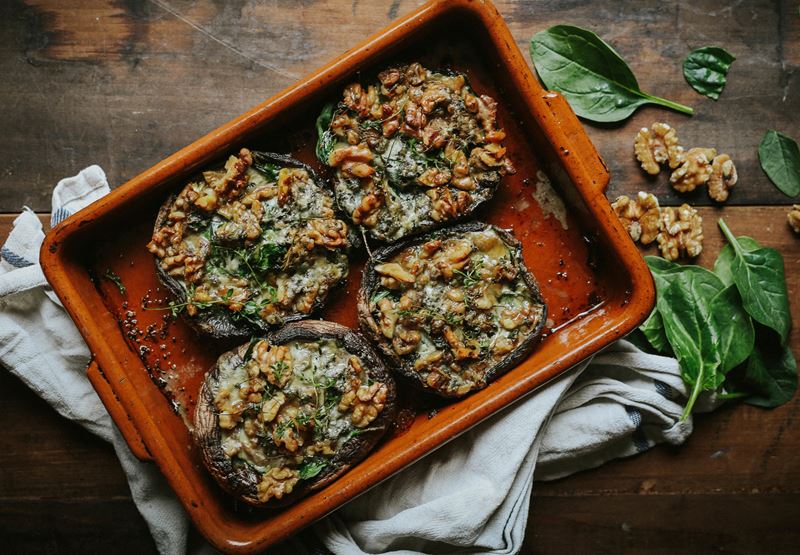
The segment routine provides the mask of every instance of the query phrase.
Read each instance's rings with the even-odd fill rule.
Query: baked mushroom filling
[[[370,425],[383,410],[387,399],[388,388],[386,384],[371,380],[360,358],[348,352],[337,340],[327,338],[314,341],[293,341],[283,345],[272,345],[266,340],[259,340],[251,345],[242,363],[230,368],[221,368],[219,387],[215,393],[214,404],[218,412],[222,450],[234,465],[247,465],[261,476],[256,487],[259,501],[264,502],[288,495],[302,480],[311,480],[325,471],[335,454],[341,450],[347,441],[368,430]]]
[[[491,97],[474,93],[461,73],[446,74],[433,72],[416,63],[385,70],[378,75],[378,82],[364,87],[357,82],[347,86],[338,107],[322,114],[318,122],[319,140],[316,153],[322,162],[336,169],[335,191],[340,207],[351,216],[353,222],[366,227],[376,239],[389,241],[454,220],[469,213],[480,203],[491,197],[501,176],[515,172],[502,144],[506,133],[496,125],[497,103]]]
[[[517,251],[509,247],[494,228],[447,236],[409,247],[374,268],[380,279],[369,301],[369,310],[381,333],[405,367],[415,373],[423,384],[447,396],[460,396],[486,385],[492,369],[503,361],[532,334],[537,333],[546,309],[524,279]]]
[[[161,227],[155,231],[148,248],[156,257],[161,270],[183,289],[183,302],[171,305],[191,316],[209,313],[223,313],[235,319],[257,324],[278,325],[288,316],[307,314],[325,298],[330,288],[345,278],[348,272],[347,252],[350,246],[348,224],[335,218],[332,195],[315,181],[306,169],[280,163],[279,159],[242,149],[238,156],[231,156],[222,171],[204,171],[201,179],[189,183],[175,198]]]

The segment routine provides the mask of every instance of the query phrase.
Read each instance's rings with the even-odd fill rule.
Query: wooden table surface
[[[160,159],[283,88],[420,3],[416,1],[277,0],[273,1],[141,0],[5,0],[0,6],[0,237],[6,237],[14,215],[24,205],[46,215],[54,182],[94,162],[105,168],[112,186],[122,183]],[[609,195],[654,190],[666,205],[679,202],[664,176],[647,180],[633,161],[631,145],[635,130],[659,120],[672,123],[687,146],[712,146],[731,155],[739,171],[740,181],[725,208],[711,207],[704,192],[685,198],[701,208],[707,242],[699,263],[710,266],[722,243],[714,221],[723,214],[735,233],[751,235],[784,254],[795,328],[790,339],[796,355],[800,355],[800,241],[784,222],[789,200],[772,187],[758,166],[757,144],[770,127],[800,138],[800,20],[797,1],[629,1],[628,0],[497,2],[524,53],[531,35],[556,23],[576,24],[597,31],[627,59],[645,90],[695,107],[694,118],[654,108],[642,109],[624,124],[586,127],[613,172]],[[694,433],[682,447],[659,446],[641,455],[554,482],[535,484],[523,553],[710,552],[797,552],[800,536],[800,398],[770,412],[736,404],[696,418]],[[13,376],[0,370],[0,551],[34,553],[154,552],[153,542],[133,503],[112,449],[73,423],[64,420]],[[719,44],[738,56],[721,99],[716,102],[696,94],[682,79],[681,60],[692,48]]]

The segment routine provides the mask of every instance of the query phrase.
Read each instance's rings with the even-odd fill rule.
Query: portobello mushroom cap
[[[483,222],[468,222],[409,239],[376,251],[365,268],[358,296],[358,310],[361,329],[379,348],[392,364],[393,369],[417,387],[444,397],[456,398],[483,388],[525,358],[537,343],[547,317],[547,308],[534,277],[524,264],[519,241],[509,232]]]
[[[354,229],[338,218],[330,188],[309,166],[286,155],[242,149],[237,157],[231,155],[223,170],[205,171],[188,183],[182,191],[169,197],[158,210],[149,250],[154,254],[156,271],[160,281],[176,298],[174,305],[186,322],[198,332],[220,339],[246,339],[254,333],[264,333],[282,324],[307,318],[323,306],[331,289],[345,280],[348,273],[348,251],[360,243]],[[280,297],[291,282],[294,298]],[[256,267],[244,257],[257,256],[261,267]],[[201,298],[197,296],[205,279],[209,283]],[[266,319],[261,315],[265,309],[272,312]],[[311,303],[304,296],[316,292]],[[316,275],[308,277],[308,269],[315,269]],[[303,250],[302,241],[314,245]],[[306,194],[297,201],[293,193]],[[308,175],[290,173],[293,168]],[[176,264],[181,254],[189,256]],[[315,261],[327,267],[314,268]],[[284,287],[269,282],[284,281]],[[219,214],[220,209],[227,210],[224,216]]]
[[[308,320],[289,324],[263,339],[255,339],[222,355],[208,373],[201,388],[195,413],[193,435],[207,469],[225,491],[247,504],[262,508],[275,508],[292,504],[302,497],[331,483],[368,454],[393,422],[396,409],[396,388],[393,378],[382,360],[364,337],[348,328],[329,321]],[[328,366],[315,367],[311,375],[295,373],[297,360],[288,358],[291,372],[283,388],[275,386],[264,373],[263,358],[258,376],[265,384],[262,404],[250,421],[255,429],[267,435],[255,439],[255,449],[261,449],[268,466],[260,469],[245,460],[249,453],[245,447],[230,457],[225,450],[244,438],[248,407],[238,414],[235,427],[222,428],[220,418],[231,414],[220,411],[220,404],[229,399],[222,391],[247,365],[261,354],[268,358],[276,347],[285,346],[289,353],[302,354],[313,348],[317,344],[319,354],[328,356]],[[325,399],[324,410],[336,411],[337,419],[315,412],[329,426],[318,431],[322,434],[338,433],[331,452],[323,453],[324,440],[320,442],[313,433],[317,419],[309,420],[305,416],[316,410],[321,395]],[[356,410],[359,400],[366,399],[370,391],[383,392],[382,407],[376,414]],[[313,393],[303,401],[297,391],[307,383],[301,380],[312,380]],[[272,415],[266,405],[283,394],[284,402]],[[353,356],[359,361],[362,380],[355,380],[351,360]],[[349,390],[355,403],[343,411],[339,410]],[[303,438],[292,452],[283,439]],[[344,370],[337,374],[336,366],[346,354],[347,362]],[[340,358],[331,357],[331,348],[339,349]],[[332,392],[337,388],[345,389],[340,399]],[[281,429],[289,421],[292,435]],[[266,342],[267,348],[259,350],[261,341]],[[288,481],[271,480],[276,475]],[[321,379],[329,379],[325,384],[317,384]],[[311,467],[308,478],[301,477]],[[251,384],[255,377],[245,381]]]
[[[334,188],[339,208],[376,240],[390,242],[427,231],[467,217],[481,204],[492,197],[502,176],[515,172],[502,144],[506,133],[497,125],[497,102],[491,97],[472,91],[464,74],[451,71],[432,71],[415,62],[407,65],[391,67],[379,73],[375,81],[364,86],[356,82],[344,88],[342,102],[325,107],[317,122],[318,140],[317,155],[322,163],[334,168]]]

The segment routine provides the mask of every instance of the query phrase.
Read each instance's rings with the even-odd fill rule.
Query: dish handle
[[[125,409],[113,391],[106,376],[93,358],[87,368],[87,376],[98,394],[105,407],[118,427],[123,437],[126,441],[131,451],[139,460],[147,462],[153,459],[141,436],[130,419]]]
[[[559,126],[564,133],[572,148],[591,176],[592,182],[601,192],[605,192],[610,178],[607,166],[586,133],[580,121],[563,96],[555,91],[546,91],[542,97]]]

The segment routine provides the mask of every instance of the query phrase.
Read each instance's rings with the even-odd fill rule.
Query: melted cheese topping
[[[222,449],[235,465],[247,464],[262,477],[258,487],[260,501],[278,498],[291,492],[299,481],[311,479],[323,472],[336,452],[349,440],[367,429],[383,409],[387,391],[386,384],[371,381],[359,357],[350,353],[335,339],[323,339],[315,341],[294,341],[284,345],[270,345],[265,339],[251,343],[242,363],[220,368],[219,385],[215,393],[214,403],[219,415]]]
[[[335,189],[338,203],[356,224],[364,225],[373,236],[381,240],[393,241],[415,232],[461,217],[492,195],[501,175],[514,171],[501,142],[506,136],[496,123],[496,101],[485,95],[476,95],[468,86],[464,75],[435,73],[416,63],[380,72],[377,83],[364,88],[358,83],[351,84],[344,91],[343,99],[320,138],[318,153],[322,162],[336,168]]]
[[[406,367],[416,373],[423,384],[444,394],[459,396],[486,386],[489,371],[502,361],[540,326],[545,310],[521,275],[521,262],[515,250],[510,249],[494,229],[489,226],[486,230],[453,235],[409,247],[374,268],[381,277],[370,301],[370,311],[382,334]]]
[[[306,170],[277,164],[244,148],[239,155],[230,158],[223,171],[204,171],[203,180],[187,184],[173,203],[165,225],[156,231],[148,248],[156,255],[163,270],[178,281],[185,290],[185,300],[174,307],[186,309],[191,317],[203,312],[217,312],[256,324],[279,325],[289,316],[309,313],[318,301],[325,298],[332,287],[346,278],[348,271],[349,230],[346,223],[334,218],[332,194],[313,181]]]

